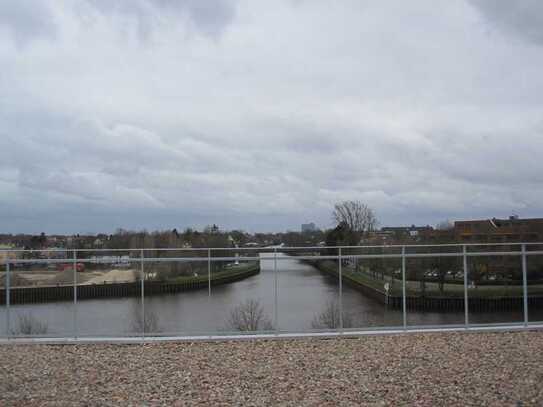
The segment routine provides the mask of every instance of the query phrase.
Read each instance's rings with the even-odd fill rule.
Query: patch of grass
[[[523,295],[523,289],[522,285],[481,285],[474,288],[468,288],[468,296],[471,298],[498,298],[519,297]],[[345,266],[341,269],[344,280],[349,280],[366,286],[380,292],[384,293],[384,284],[391,281],[387,280],[376,279],[364,272],[354,272],[349,266]],[[445,284],[443,292],[439,291],[439,284],[434,282],[426,282],[425,297],[441,298],[464,297],[464,289],[463,285],[453,283],[451,284]],[[422,295],[419,281],[406,281],[406,290],[407,296],[418,297]],[[317,266],[323,271],[336,275],[338,275],[338,267],[336,263],[329,261],[322,261]],[[395,279],[393,284],[389,292],[389,296],[402,296],[402,284],[401,279]],[[543,285],[529,285],[528,290],[529,296],[543,295]]]
[[[235,277],[242,275],[249,272],[258,270],[259,266],[257,262],[250,262],[252,263],[242,264],[235,266],[230,267],[227,269],[219,272],[215,272],[211,274],[211,281]],[[198,283],[207,282],[209,277],[207,273],[196,276],[183,276],[170,279],[165,282],[169,283]]]

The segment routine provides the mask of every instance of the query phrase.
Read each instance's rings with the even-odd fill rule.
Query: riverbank
[[[511,333],[459,333],[388,335],[352,339],[275,341],[254,341],[191,343],[171,343],[140,345],[75,345],[51,346],[38,345],[2,346],[0,350],[5,376],[0,382],[0,404],[37,406],[76,405],[281,405],[289,406],[408,405],[432,406],[439,405],[513,405],[534,406],[543,404],[543,389],[539,383],[543,373],[543,331]]]
[[[419,282],[408,281],[406,285],[406,308],[413,310],[436,311],[464,311],[464,287],[457,284],[445,284],[444,292],[440,292],[437,283],[426,283],[427,287],[424,293],[418,288]],[[403,308],[402,289],[402,281],[398,279],[390,280],[377,279],[364,272],[355,272],[352,267],[344,266],[342,270],[342,279],[344,283],[360,291],[367,296],[394,309],[399,309]],[[468,291],[468,304],[470,311],[481,312],[489,312],[523,310],[523,298],[522,287],[510,286],[492,286],[486,285]],[[339,274],[337,263],[327,260],[323,261],[317,260],[305,260],[306,263],[313,266],[322,272],[337,278]],[[530,285],[529,289],[528,303],[529,307],[539,308],[543,307],[543,287],[536,285]],[[389,284],[389,291],[385,292],[385,284]]]
[[[210,281],[208,275],[188,276],[179,277],[166,281],[144,281],[144,291],[146,296],[151,295],[171,294],[180,292],[207,288],[210,282],[213,287],[242,280],[260,273],[260,262],[251,262],[251,263],[235,266],[223,271],[212,273]],[[72,301],[74,296],[74,285],[57,285],[55,286],[15,287],[10,288],[10,304],[17,304],[64,301]],[[141,296],[141,281],[131,282],[91,284],[82,284],[77,286],[77,296],[78,300],[137,296]],[[0,303],[5,305],[6,299],[5,289],[0,289]]]

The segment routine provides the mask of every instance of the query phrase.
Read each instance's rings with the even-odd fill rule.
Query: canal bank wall
[[[371,286],[369,284],[365,284],[350,277],[349,275],[343,274],[342,282],[363,293],[367,297],[371,298],[381,303],[386,304],[387,302],[387,296],[384,291]],[[336,264],[329,261],[315,260],[303,260],[303,262],[314,267],[323,273],[331,276],[338,280],[339,277],[339,272]],[[388,296],[389,299],[393,297]]]
[[[430,296],[426,297],[409,295],[409,292],[406,298],[406,308],[409,310],[430,311],[447,312],[445,311],[458,312],[464,310],[464,297],[438,297]],[[403,305],[402,296],[394,295],[387,295],[384,290],[376,287],[379,283],[384,285],[384,282],[377,282],[371,285],[351,276],[352,272],[343,272],[342,277],[343,283],[359,291],[366,296],[393,309],[402,309]],[[474,297],[468,298],[468,307],[470,311],[479,312],[518,311],[523,309],[523,296],[497,297]],[[339,273],[337,264],[329,261],[315,260],[304,260],[304,262],[314,267],[320,271],[337,279],[339,278]],[[528,308],[534,307],[543,308],[543,296],[539,295],[533,296],[528,295]]]
[[[73,301],[74,295],[74,285],[69,285],[56,286],[16,287],[10,288],[10,304],[21,304],[66,301]],[[77,285],[77,300],[141,296],[141,281],[122,283],[88,284]],[[208,288],[209,282],[207,276],[203,276],[175,282],[149,281],[144,281],[144,292],[145,296],[161,295]],[[260,263],[256,263],[239,270],[220,272],[211,276],[211,286],[223,285],[242,280],[260,273]],[[6,291],[3,287],[0,291],[0,305],[6,305]]]

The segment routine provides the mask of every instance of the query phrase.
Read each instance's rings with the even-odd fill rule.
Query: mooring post
[[[342,249],[340,246],[338,251],[339,275],[339,327],[341,334],[343,331],[343,313],[342,282]]]
[[[77,312],[77,252],[74,248],[73,255],[73,310],[73,325],[74,339],[77,339],[78,335]]]
[[[468,287],[468,272],[467,253],[467,249],[466,245],[462,245],[463,251],[463,262],[464,284],[464,300],[465,322],[465,328],[468,329],[469,327],[469,310]]]
[[[527,266],[526,245],[522,243],[522,265],[523,287],[523,298],[524,320],[524,326],[527,327],[529,322],[528,307],[528,297],[527,274]]]
[[[406,265],[405,250],[405,246],[402,246],[402,306],[403,322],[403,326],[404,330],[407,330],[407,321],[406,298]]]

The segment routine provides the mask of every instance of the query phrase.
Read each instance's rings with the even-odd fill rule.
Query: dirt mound
[[[71,269],[66,269],[68,270],[61,271],[55,274],[54,278],[53,278],[49,281],[48,282],[49,285],[62,285],[73,284],[74,280],[74,271]]]
[[[27,279],[19,275],[14,273],[10,273],[10,287],[21,287],[30,286],[34,284]],[[6,275],[4,272],[0,277],[0,287],[5,287],[6,285]]]

